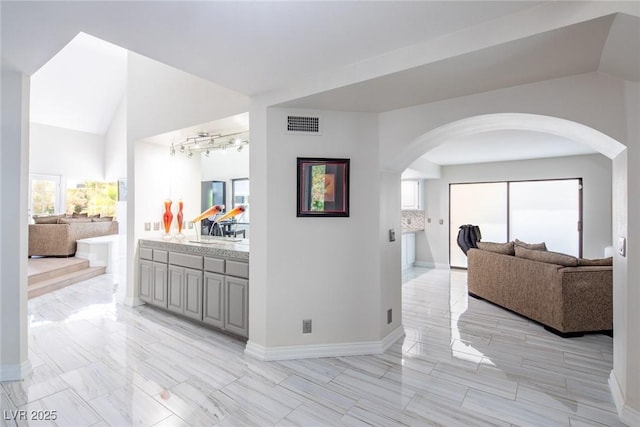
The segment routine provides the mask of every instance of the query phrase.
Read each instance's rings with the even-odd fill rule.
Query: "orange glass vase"
[[[184,224],[183,221],[183,201],[179,199],[178,206],[177,221],[178,235],[182,235],[182,229]]]
[[[173,217],[171,210],[172,201],[168,199],[164,201],[164,203],[165,211],[163,215],[163,223],[166,236],[167,235],[169,235]]]

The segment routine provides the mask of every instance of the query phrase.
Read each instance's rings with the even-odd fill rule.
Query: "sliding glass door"
[[[479,225],[482,235],[482,241],[501,242],[511,241],[517,239],[531,243],[545,242],[550,251],[560,252],[576,256],[582,256],[582,205],[581,201],[582,187],[581,179],[561,179],[553,180],[450,184],[450,267],[466,268],[467,262],[466,257],[457,244],[457,236],[460,225],[469,224]]]
[[[548,249],[552,251],[564,253],[578,257],[581,253],[581,234],[580,230],[581,218],[580,199],[581,185],[578,179],[562,180],[514,182],[509,183],[509,240],[519,239],[528,242],[545,242]]]
[[[466,268],[467,264],[466,256],[459,247],[457,243],[457,238],[460,225],[468,224],[479,225],[483,241],[503,242],[507,240],[507,215],[508,211],[507,198],[507,183],[503,182],[491,183],[450,184],[450,266]]]

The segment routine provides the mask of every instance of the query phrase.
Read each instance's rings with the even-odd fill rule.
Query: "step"
[[[28,286],[28,298],[33,298],[62,288],[103,274],[105,273],[107,267],[88,267],[81,270],[68,273],[47,279]]]
[[[49,258],[38,260],[31,260],[28,262],[34,262],[47,263],[51,266],[45,266],[35,267],[33,268],[47,270],[40,273],[30,274],[28,278],[28,284],[31,285],[79,271],[89,268],[90,265],[89,260],[81,258],[73,257],[74,258],[56,259]]]

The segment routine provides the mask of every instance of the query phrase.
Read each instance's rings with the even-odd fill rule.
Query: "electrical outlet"
[[[440,225],[443,225],[444,224],[444,220],[442,219],[440,219],[439,222]]]
[[[304,320],[303,321],[303,326],[302,330],[303,334],[310,333],[312,332],[312,320],[310,319],[306,319]]]
[[[392,309],[388,309],[387,312],[387,324],[391,324],[392,322]]]

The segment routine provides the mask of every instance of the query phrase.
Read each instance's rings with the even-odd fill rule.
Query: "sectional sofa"
[[[581,335],[585,332],[603,332],[611,334],[613,327],[612,268],[611,259],[597,260],[583,260],[564,254],[518,247],[511,244],[496,244],[484,245],[479,242],[479,248],[468,250],[468,291],[471,296],[484,299],[531,319],[544,325],[546,329],[564,337]]]
[[[118,222],[114,221],[109,218],[90,218],[86,217],[78,218],[69,218],[59,217],[54,220],[46,220],[40,223],[32,224],[29,225],[29,238],[28,253],[29,257],[34,256],[54,256],[63,257],[74,256],[76,251],[76,241],[85,238],[114,234],[118,234]]]

